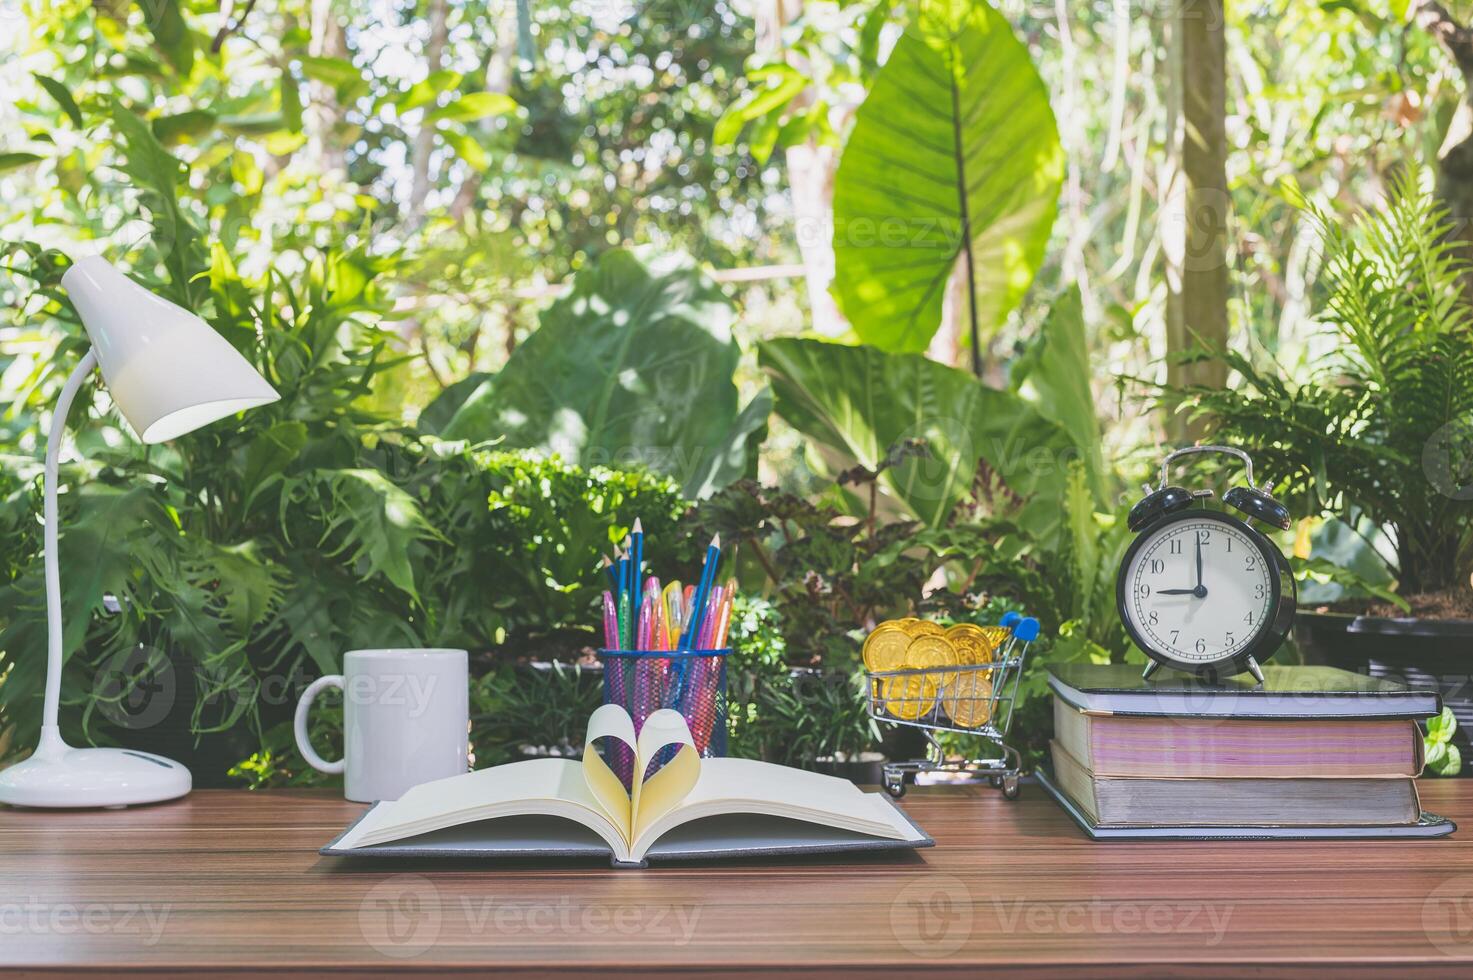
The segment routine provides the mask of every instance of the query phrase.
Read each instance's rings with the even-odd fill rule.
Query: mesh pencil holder
[[[650,714],[664,707],[679,711],[686,720],[699,755],[703,758],[725,756],[727,744],[726,649],[685,651],[641,651],[603,650],[600,654],[604,667],[603,703],[621,705],[631,715],[637,734]],[[628,786],[633,784],[633,755],[622,743],[614,742],[607,748],[610,766]],[[668,751],[655,760],[661,766],[674,754]]]

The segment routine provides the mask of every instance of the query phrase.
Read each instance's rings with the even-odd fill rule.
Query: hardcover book
[[[1280,719],[1143,716],[1088,712],[1054,697],[1054,739],[1074,759],[1096,776],[1180,778],[1194,777],[1323,778],[1327,777],[1410,778],[1420,774],[1423,764],[1423,738],[1415,722],[1402,719]]]
[[[515,763],[422,784],[395,801],[376,804],[319,853],[330,856],[396,858],[609,857],[615,866],[643,866],[647,861],[845,851],[868,851],[932,846],[934,842],[883,794],[864,792],[847,780],[751,760],[699,757],[683,716],[667,708],[651,714],[636,737],[633,721],[623,708],[609,703],[590,716],[582,760],[544,759]],[[610,739],[627,744],[634,753],[636,779],[629,790],[598,753],[597,744]],[[652,761],[670,759],[645,779]]]
[[[1101,776],[1086,769],[1055,741],[1051,743],[1054,781],[1099,825],[1138,825],[1171,824],[1236,826],[1412,824],[1418,820],[1421,810],[1412,778],[1162,778]]]
[[[1140,667],[1131,665],[1067,664],[1051,672],[1049,683],[1055,694],[1074,707],[1089,712],[1128,715],[1214,718],[1279,718],[1292,719],[1371,718],[1421,720],[1441,713],[1441,697],[1435,692],[1413,690],[1397,683],[1329,667],[1313,666],[1265,666],[1262,686],[1245,674],[1210,684],[1190,675],[1164,669],[1148,680],[1141,677]]]
[[[1266,667],[1262,686],[1247,676],[1210,684],[1187,675],[1164,671],[1145,681],[1135,666],[1078,664],[1060,667],[1048,681],[1055,695],[1055,739],[1051,744],[1052,772],[1039,772],[1039,782],[1093,840],[1416,838],[1445,836],[1456,829],[1452,822],[1421,810],[1414,778],[1423,765],[1421,734],[1414,722],[1440,712],[1440,696],[1382,680],[1324,667]]]

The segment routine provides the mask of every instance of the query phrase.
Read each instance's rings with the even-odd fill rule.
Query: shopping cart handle
[[[999,621],[999,625],[1010,628],[1019,623],[1023,618],[1019,612],[1015,611],[1007,611]]]
[[[1039,636],[1041,627],[1039,621],[1032,617],[1021,618],[1014,629],[1014,636],[1019,640],[1026,643],[1032,642]]]

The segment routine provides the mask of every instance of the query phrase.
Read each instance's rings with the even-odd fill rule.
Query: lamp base
[[[33,756],[0,772],[0,804],[24,807],[53,808],[92,808],[119,807],[164,801],[187,795],[192,787],[192,775],[183,765],[167,758],[135,750],[108,748],[72,748],[63,742],[56,728],[43,729],[41,742]]]

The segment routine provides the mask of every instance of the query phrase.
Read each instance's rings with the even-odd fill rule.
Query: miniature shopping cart
[[[1006,744],[1026,652],[1041,630],[1038,620],[1010,611],[1000,621],[993,655],[989,662],[959,666],[868,672],[868,714],[877,721],[922,729],[928,744],[925,759],[885,763],[884,782],[886,791],[897,798],[905,794],[907,775],[938,772],[987,774],[990,784],[1011,801],[1019,796],[1020,757],[1016,750]],[[948,760],[935,734],[944,731],[979,737],[983,749],[979,758]]]

